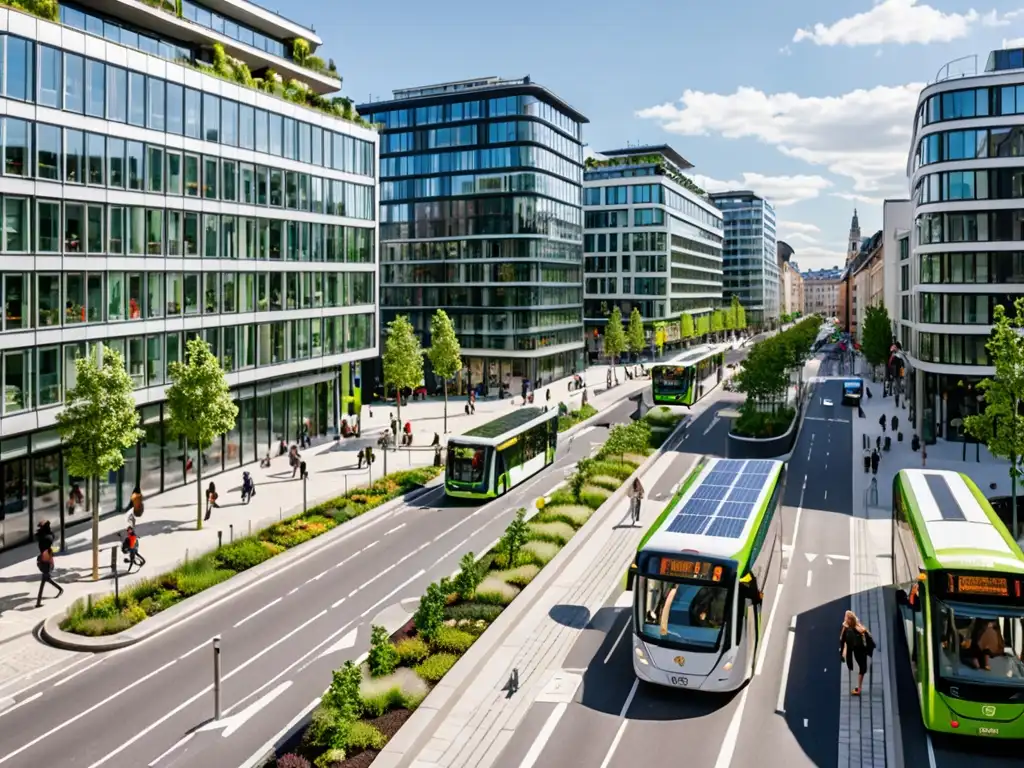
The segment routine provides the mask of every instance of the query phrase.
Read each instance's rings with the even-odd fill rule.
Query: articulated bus
[[[785,472],[781,461],[708,459],[695,468],[642,541],[627,577],[627,587],[633,591],[632,639],[634,671],[641,680],[665,686],[717,692],[737,690],[752,676],[766,616],[780,581],[782,562],[782,515],[776,512],[781,502]]]
[[[554,462],[557,445],[558,412],[555,408],[521,407],[462,435],[453,436],[448,442],[445,487],[447,496],[464,498],[485,499],[497,497]]]
[[[892,573],[900,621],[904,628],[925,728],[935,732],[1008,739],[1024,738],[1024,572],[1024,555],[973,481],[965,474],[949,471],[908,469],[898,472],[893,482],[892,547]]]
[[[690,406],[717,386],[722,381],[724,364],[724,352],[718,352],[714,346],[703,346],[687,352],[670,361],[652,366],[652,378],[653,398],[655,405],[683,405]]]

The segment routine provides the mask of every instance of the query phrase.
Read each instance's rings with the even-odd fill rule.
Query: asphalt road
[[[453,572],[465,551],[483,551],[497,540],[517,508],[528,505],[563,479],[565,469],[587,455],[604,439],[606,428],[594,426],[561,443],[555,465],[501,499],[483,506],[450,505],[439,489],[360,530],[325,545],[291,568],[271,574],[233,597],[138,645],[92,658],[63,674],[13,693],[14,704],[0,713],[0,767],[127,768],[205,765],[233,768],[246,760],[322,694],[334,668],[368,648],[370,625],[383,611],[422,594],[428,583]],[[222,698],[225,719],[213,725],[213,670],[211,638],[222,636]],[[608,424],[627,420],[635,405],[625,400],[607,410]]]
[[[535,703],[496,764],[501,768],[553,768],[570,765],[628,768],[684,758],[687,765],[723,768],[768,764],[784,766],[836,766],[838,758],[840,665],[837,640],[842,617],[850,602],[850,535],[852,512],[852,415],[847,407],[823,405],[824,398],[840,403],[840,383],[828,382],[817,385],[788,470],[782,510],[788,566],[782,586],[766,592],[764,604],[776,606],[764,625],[768,643],[753,682],[738,693],[724,696],[682,692],[639,683],[633,673],[628,628],[630,612],[617,590],[583,633],[563,665],[568,670],[583,670],[583,684],[547,739],[538,738],[555,704]],[[717,407],[692,423],[683,451],[706,448]],[[676,482],[697,457],[682,453],[661,482]],[[782,679],[787,646],[791,661],[787,678]],[[795,620],[792,646],[788,642],[790,622]]]

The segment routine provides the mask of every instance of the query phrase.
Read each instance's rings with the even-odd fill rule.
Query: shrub
[[[464,600],[471,599],[475,590],[486,572],[480,566],[472,552],[467,552],[460,561],[460,570],[453,582],[453,588],[460,598]]]
[[[592,509],[584,505],[572,504],[561,504],[553,506],[546,506],[543,511],[534,518],[534,522],[562,522],[577,528],[585,524],[593,513]]]
[[[659,406],[649,411],[644,418],[653,426],[658,426],[672,428],[683,418],[683,414],[673,411],[666,406]]]
[[[526,564],[510,570],[495,572],[491,575],[502,580],[506,583],[521,588],[525,588],[536,576],[541,569],[535,564]]]
[[[122,596],[140,603],[159,594],[163,589],[158,579],[154,578],[149,578],[137,581],[126,589],[122,589]]]
[[[530,553],[534,563],[542,567],[555,557],[561,548],[556,545],[549,542],[531,541],[524,547],[525,551]]]
[[[220,567],[239,572],[247,570],[267,560],[275,554],[266,544],[255,538],[245,538],[221,548],[215,554]]]
[[[464,620],[492,622],[502,611],[502,606],[475,602],[469,602],[448,606],[445,610],[445,618],[449,620],[464,621]]]
[[[506,555],[508,563],[515,564],[520,550],[528,540],[528,526],[525,519],[526,512],[525,508],[518,509],[514,518],[509,524],[504,534],[496,547],[497,551]]]
[[[446,652],[460,655],[466,652],[476,639],[472,634],[452,627],[444,626],[438,632],[435,637],[431,642],[431,647],[434,652]]]
[[[557,505],[574,504],[577,502],[569,489],[565,487],[560,487],[554,491],[547,502],[546,507]]]
[[[780,408],[774,413],[757,410],[752,401],[747,401],[740,410],[740,417],[735,420],[732,431],[736,434],[751,437],[764,438],[782,435],[788,430],[795,416],[795,410],[785,407]]]
[[[379,677],[391,674],[398,665],[399,655],[389,638],[389,634],[386,628],[375,624],[371,629],[371,643],[367,660],[369,669],[372,676]]]
[[[350,728],[347,737],[346,753],[354,755],[368,749],[382,749],[387,742],[387,738],[378,729],[368,722],[355,721]]]
[[[346,752],[342,749],[333,748],[326,751],[316,758],[313,764],[315,768],[332,768],[337,764],[344,762],[346,758]]]
[[[425,641],[417,637],[413,638],[407,638],[398,643],[395,647],[396,652],[398,656],[398,664],[405,667],[414,666],[424,660],[429,654],[429,647]]]
[[[496,576],[488,575],[477,589],[476,598],[478,602],[504,606],[509,604],[519,593],[519,589],[506,583]],[[527,542],[527,548],[534,542]],[[550,544],[546,546],[555,546]]]
[[[575,529],[570,525],[561,522],[535,523],[529,524],[529,540],[548,541],[564,546],[575,533]]]
[[[350,721],[357,719],[361,712],[361,692],[362,678],[360,670],[350,659],[341,667],[332,672],[332,682],[322,699],[322,705],[337,712],[339,719]]]
[[[626,454],[634,454],[645,453],[648,449],[650,437],[650,425],[644,421],[638,421],[627,424],[621,424],[613,427],[598,456],[601,459],[622,457]]]
[[[344,719],[337,709],[322,703],[313,712],[310,723],[303,735],[302,742],[305,746],[324,749],[344,743],[350,721]]]
[[[305,758],[299,755],[293,753],[289,753],[281,756],[277,760],[277,768],[311,768],[310,762]]]
[[[594,474],[600,476],[609,476],[617,478],[621,481],[625,481],[635,470],[635,466],[621,461],[604,459],[605,460],[596,460],[592,466]]]
[[[622,481],[615,477],[603,475],[597,475],[590,478],[590,483],[596,486],[607,490],[613,492],[621,486],[623,481]]]
[[[183,597],[189,597],[200,593],[236,575],[234,571],[225,569],[216,569],[204,573],[180,574],[176,578],[178,590]]]
[[[414,616],[414,621],[418,634],[429,641],[443,623],[445,606],[447,602],[447,595],[439,583],[435,582],[428,585],[427,590],[421,598],[416,612]]]
[[[458,660],[456,655],[448,653],[439,653],[431,656],[418,666],[415,671],[421,677],[428,682],[434,684],[441,680]]]
[[[580,500],[582,503],[595,510],[601,506],[610,496],[610,492],[603,488],[592,485],[588,485],[581,491]]]
[[[428,691],[426,683],[412,669],[400,668],[394,673],[386,677],[363,679],[360,685],[359,692],[363,713],[370,718],[379,717],[389,711],[400,708],[414,709],[422,700]]]

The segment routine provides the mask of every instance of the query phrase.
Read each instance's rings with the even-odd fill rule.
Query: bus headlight
[[[730,660],[723,665],[723,671],[727,672],[731,670],[733,666],[733,662]]]
[[[645,665],[649,665],[649,662],[646,658],[644,651],[641,647],[637,646],[635,649],[635,653],[638,661]]]

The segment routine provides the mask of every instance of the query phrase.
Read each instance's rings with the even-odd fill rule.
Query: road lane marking
[[[375,546],[379,543],[379,541],[375,541],[363,547],[359,552],[360,553],[364,553]]]
[[[785,649],[780,688],[777,700],[776,713],[781,714],[785,714],[785,699],[788,686],[788,681],[795,638],[797,619],[794,615],[790,622]]]
[[[177,749],[188,743],[195,736],[195,732],[192,732],[173,745],[153,761],[148,764],[149,768],[153,768],[155,766],[162,760]]]
[[[58,687],[70,681],[79,675],[97,666],[105,661],[105,657],[77,671],[55,683],[53,687]]]
[[[929,768],[937,768],[937,764],[933,744],[932,739],[930,734],[926,734],[926,744]]]
[[[426,574],[425,569],[422,569],[415,574],[386,595],[361,614],[359,618],[364,618],[372,611],[379,607],[389,599],[414,581]]]
[[[809,570],[808,569],[806,580],[806,585],[809,589],[810,588],[812,584],[813,571]]]
[[[38,685],[62,674],[72,667],[85,662],[92,658],[93,654],[89,653],[82,653],[79,659],[44,678],[37,680],[10,694],[5,695],[13,698]],[[64,662],[65,658],[60,658],[35,670],[23,674],[13,678],[0,686],[0,691],[9,686],[27,680],[36,675]],[[108,654],[103,658],[109,658]]]
[[[568,705],[564,703],[558,703],[548,717],[536,739],[531,746],[528,752],[521,762],[518,768],[532,768],[536,762],[553,733],[556,728],[559,721],[564,714]]]
[[[9,752],[0,759],[0,764],[5,763],[44,740],[57,733],[123,695],[128,691],[138,686],[177,663],[175,659],[124,686],[120,687],[118,691],[93,705],[15,750]]]
[[[328,609],[324,609],[283,636],[273,643],[267,646],[240,665],[229,672],[223,678],[224,681],[228,680],[246,668],[273,649],[304,629],[317,620],[326,615]]]
[[[604,659],[603,663],[607,664],[609,661],[622,638],[629,627],[631,622],[631,617],[627,615],[627,619],[624,623],[622,628],[619,633],[611,648]]]
[[[318,696],[291,720],[278,732],[271,737],[253,753],[250,757],[240,764],[239,768],[251,768],[262,763],[268,752],[273,749],[277,742],[314,709],[320,704],[321,698]]]
[[[737,706],[724,737],[721,749],[715,764],[714,768],[729,768],[738,742],[741,723],[750,688],[748,684],[743,690]]]
[[[183,660],[204,648],[209,648],[214,636],[211,637],[199,644],[177,658],[179,661]]]
[[[756,663],[755,672],[755,676],[759,676],[762,672],[772,631],[777,614],[785,582],[780,580],[780,583],[776,591],[764,636]]]
[[[403,523],[387,531],[383,536],[387,536],[405,527],[407,523]]]
[[[277,604],[284,598],[278,597],[250,614],[238,622],[233,625],[233,628],[237,628],[244,624],[253,618]]]
[[[290,596],[294,594],[298,591],[299,591],[300,587],[295,587],[288,592],[287,595]]]
[[[639,682],[639,678],[636,678],[621,710],[619,715],[621,722],[613,740],[605,757],[601,764],[600,768],[608,768],[608,767],[621,740],[628,722],[626,715],[636,693],[638,689]]]
[[[0,717],[10,713],[40,698],[43,694],[43,692],[37,692],[31,696],[1,711],[0,712]]]

